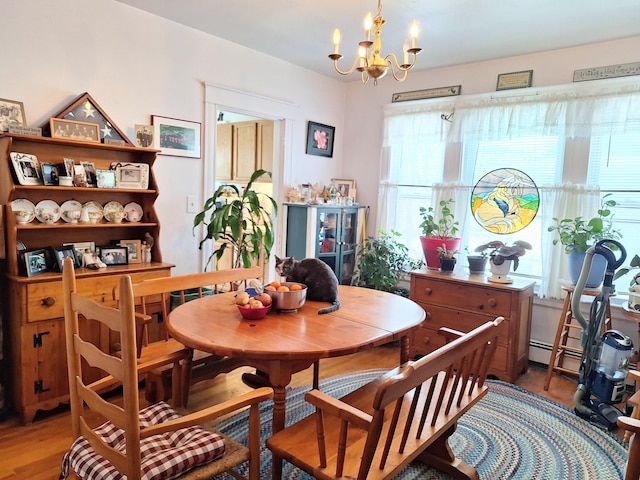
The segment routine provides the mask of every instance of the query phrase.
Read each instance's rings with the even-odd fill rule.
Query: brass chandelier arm
[[[343,57],[339,54],[331,54],[327,56],[333,60],[335,69],[339,74],[344,75],[348,75],[352,73],[357,69],[362,72],[365,69],[362,67],[358,67],[358,64],[362,57],[356,57],[352,66],[349,70],[345,71],[341,70],[338,65],[338,61]]]

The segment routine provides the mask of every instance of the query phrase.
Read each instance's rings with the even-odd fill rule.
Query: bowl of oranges
[[[294,282],[284,282],[274,281],[264,287],[264,292],[270,295],[273,301],[272,305],[277,311],[284,312],[294,312],[305,304],[307,290],[307,286],[303,284]]]

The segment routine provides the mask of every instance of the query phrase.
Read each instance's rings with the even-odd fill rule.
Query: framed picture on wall
[[[335,127],[309,121],[308,126],[306,152],[307,154],[319,156],[332,157],[333,151],[335,131]]]
[[[201,158],[201,124],[197,122],[188,121],[154,115],[152,115],[153,135],[154,147],[159,150],[161,155],[168,155],[195,158]]]

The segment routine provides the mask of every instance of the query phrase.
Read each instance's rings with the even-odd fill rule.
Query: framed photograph
[[[66,243],[62,246],[71,246],[75,250],[77,258],[81,260],[84,254],[91,253],[95,252],[95,242],[78,242],[74,243]]]
[[[74,168],[75,162],[73,159],[69,158],[64,158],[65,175],[69,177],[73,177],[74,173]]]
[[[335,127],[321,124],[315,122],[309,121],[308,126],[307,140],[306,153],[312,155],[332,157],[333,151],[335,131]]]
[[[112,163],[111,168],[115,170],[116,182],[117,188],[130,189],[148,189],[149,173],[149,165],[144,163],[136,163],[128,164]]]
[[[496,91],[531,87],[533,70],[526,70],[528,71],[523,71],[500,74],[498,75]]]
[[[355,181],[352,179],[337,179],[333,178],[332,181],[339,193],[341,198],[354,197],[355,193]]]
[[[58,166],[53,164],[47,163],[40,163],[43,182],[44,185],[49,185],[51,186],[58,185]]]
[[[87,182],[87,176],[83,166],[81,165],[74,165],[73,170],[73,185],[77,187],[87,187],[89,186]]]
[[[39,249],[37,250],[29,251],[25,251],[23,255],[24,263],[26,271],[26,275],[30,277],[49,271],[47,260],[47,249]]]
[[[99,247],[99,256],[103,263],[107,265],[128,265],[128,247],[123,247],[110,246],[106,247]]]
[[[141,240],[122,240],[119,242],[121,247],[126,247],[128,251],[128,263],[132,264],[137,263],[141,263]]]
[[[153,115],[152,116],[154,147],[159,150],[161,155],[169,155],[196,158],[201,158],[201,124],[197,122],[188,121]]]
[[[154,129],[153,125],[143,125],[135,124],[135,145],[142,148],[154,148]]]
[[[35,155],[19,153],[17,152],[11,152],[10,157],[12,161],[13,168],[18,181],[22,185],[42,185],[43,183],[40,166]]]
[[[5,99],[0,99],[0,132],[8,131],[10,126],[26,126],[26,120],[23,103],[21,102]]]
[[[96,170],[93,162],[83,161],[85,162],[79,162],[84,169],[87,184],[94,187],[97,185]]]
[[[98,188],[116,188],[116,174],[115,170],[107,170],[97,169],[96,172],[96,184]]]
[[[70,245],[59,247],[54,247],[55,257],[58,271],[62,272],[63,269],[64,259],[68,257],[73,260],[74,268],[80,268],[81,266],[80,258],[78,256],[74,247]]]
[[[79,141],[98,143],[101,142],[99,126],[96,124],[56,118],[51,118],[50,120],[51,138],[61,138]]]

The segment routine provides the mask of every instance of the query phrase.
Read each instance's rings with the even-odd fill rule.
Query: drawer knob
[[[425,312],[425,320],[430,321],[431,319],[431,313],[429,312]]]
[[[42,301],[42,305],[46,306],[50,306],[49,307],[54,305],[56,301],[55,297],[48,296],[50,297],[45,297]]]
[[[432,289],[430,288],[425,288],[424,291],[425,295],[431,295],[432,293]]]
[[[493,307],[495,307],[497,304],[497,302],[495,298],[489,298],[488,300],[488,304]]]

